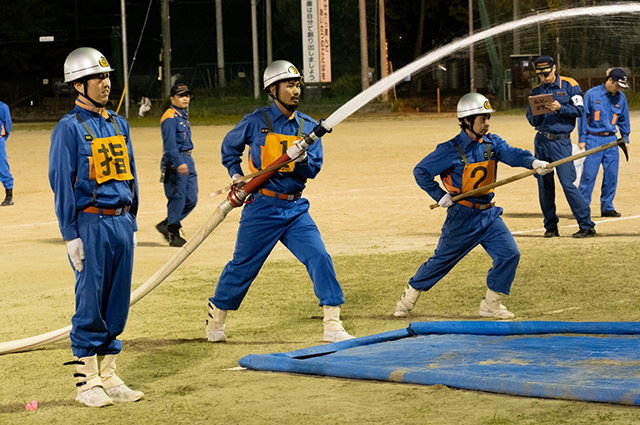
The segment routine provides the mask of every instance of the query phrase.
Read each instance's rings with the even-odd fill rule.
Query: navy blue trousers
[[[282,242],[306,268],[312,281],[314,292],[321,305],[336,306],[344,303],[343,293],[336,277],[331,257],[326,250],[318,228],[308,212],[309,204],[305,198],[294,201],[276,199],[258,194],[253,202],[244,206],[239,226],[233,259],[225,266],[216,286],[215,295],[210,300],[215,306],[223,310],[237,310],[268,256],[278,242]]]
[[[447,210],[447,216],[434,255],[421,265],[415,275],[408,282],[414,289],[424,291],[429,290],[445,276],[452,268],[476,246],[481,245],[493,260],[493,267],[488,271],[486,283],[488,288],[494,291],[508,295],[515,276],[520,256],[515,240],[501,218],[502,208],[496,207],[485,210],[473,209],[459,204],[455,204]]]

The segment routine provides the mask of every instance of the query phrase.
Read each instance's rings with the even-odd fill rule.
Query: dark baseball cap
[[[623,69],[619,68],[614,68],[609,71],[608,76],[608,77],[612,79],[613,81],[618,83],[620,87],[624,88],[628,88],[627,77],[626,73]]]
[[[544,55],[536,59],[534,63],[535,64],[536,74],[550,74],[554,65],[554,61],[552,57]]]
[[[185,84],[177,83],[171,88],[170,92],[170,96],[181,95],[190,95],[193,93],[187,88],[189,87]]]

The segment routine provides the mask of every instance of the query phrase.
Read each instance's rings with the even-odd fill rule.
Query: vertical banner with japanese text
[[[327,83],[331,82],[331,63],[329,5],[329,0],[301,0],[303,44],[303,73],[305,83]]]
[[[320,83],[319,64],[319,34],[318,25],[317,0],[301,0],[303,45],[303,74],[305,83]]]
[[[331,54],[330,31],[329,6],[329,0],[318,0],[319,46],[320,51],[319,60],[320,82],[325,83],[331,82]]]

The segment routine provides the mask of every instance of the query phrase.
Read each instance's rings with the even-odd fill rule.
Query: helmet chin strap
[[[473,115],[472,117],[473,119],[471,128],[468,124],[466,120],[467,117],[463,118],[462,121],[462,129],[467,130],[473,134],[477,137],[478,141],[483,137],[482,135],[474,131],[472,128],[478,115]]]
[[[88,95],[88,79],[85,78],[82,83],[84,88],[84,93],[82,93],[75,88],[75,83],[73,87],[76,92],[80,95],[81,95],[92,103],[95,107],[99,108],[103,108],[106,104],[102,104],[98,102],[97,102]]]
[[[279,97],[279,81],[273,84],[275,84],[275,96],[273,95],[269,89],[268,93],[270,97],[271,97],[281,105],[288,111],[292,114],[297,109],[298,105],[289,105],[284,103]]]

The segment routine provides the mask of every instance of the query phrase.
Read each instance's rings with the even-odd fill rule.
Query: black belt
[[[570,137],[570,133],[556,133],[540,132],[538,133],[542,135],[548,139],[553,141],[556,140],[560,140],[569,139]]]
[[[604,137],[613,136],[617,134],[614,132],[595,132],[587,131],[588,134],[596,136],[600,136]]]
[[[187,150],[185,151],[181,151],[180,154],[182,155],[191,156],[192,152],[192,150]]]

